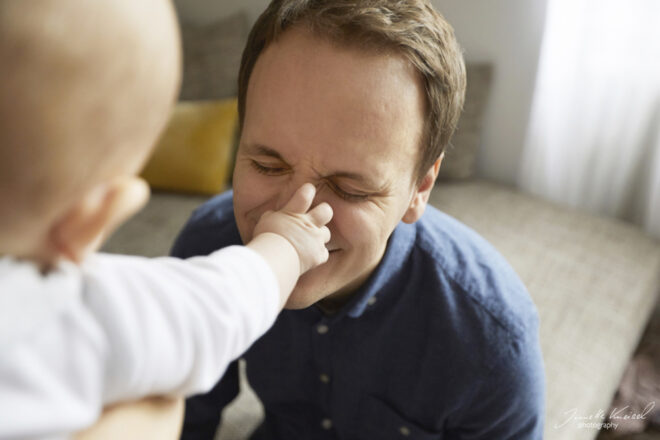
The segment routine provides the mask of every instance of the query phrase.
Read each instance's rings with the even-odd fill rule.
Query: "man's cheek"
[[[236,200],[240,200],[240,203],[235,204],[235,213],[240,226],[239,227],[241,234],[245,240],[251,240],[253,237],[253,232],[263,213],[273,208],[268,208],[268,203],[263,203],[261,199],[248,200],[241,194],[236,194]]]
[[[356,251],[361,248],[370,241],[370,233],[368,227],[364,227],[368,220],[359,214],[359,210],[345,202],[341,202],[333,205],[333,218],[330,225],[331,236],[331,243],[346,250]]]
[[[280,179],[274,177],[261,175],[253,171],[253,174],[247,175],[237,182],[235,180],[235,192],[247,210],[251,211],[261,209],[265,212],[267,210],[274,210],[280,193]]]
[[[259,219],[263,213],[252,210],[244,210],[240,212],[240,220],[239,220],[242,224],[242,232],[250,241],[253,237],[253,232]]]
[[[368,235],[370,228],[374,226],[374,222],[379,221],[374,216],[370,215],[369,211],[363,207],[361,203],[354,203],[343,201],[331,205],[333,209],[333,222],[339,230],[348,236],[352,236],[359,237]]]

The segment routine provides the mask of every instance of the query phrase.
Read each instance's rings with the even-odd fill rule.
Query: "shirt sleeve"
[[[537,332],[531,332],[521,341],[517,341],[508,347],[508,352],[499,357],[498,361],[475,389],[473,397],[468,400],[459,417],[451,423],[453,438],[465,440],[514,440],[518,439],[543,440],[545,401],[545,377],[542,357]]]
[[[207,257],[196,257],[184,260],[168,257],[153,259],[99,254],[85,264],[85,302],[104,330],[109,348],[104,404],[155,394],[190,395],[210,390],[222,375],[229,363],[242,353],[273,324],[279,310],[279,296],[278,285],[272,270],[258,254],[245,247],[233,246],[216,252]]]

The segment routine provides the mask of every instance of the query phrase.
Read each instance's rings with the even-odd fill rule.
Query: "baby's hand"
[[[333,215],[332,208],[326,203],[322,203],[309,210],[313,201],[316,190],[312,184],[307,183],[300,187],[284,207],[279,211],[268,211],[263,214],[256,226],[254,232],[255,237],[259,234],[268,232],[280,235],[289,241],[298,253],[300,264],[300,275],[307,271],[327,261],[329,253],[325,245],[330,239],[330,231],[325,225],[330,221]]]

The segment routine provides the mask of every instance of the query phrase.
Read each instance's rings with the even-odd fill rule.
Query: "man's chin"
[[[289,298],[285,304],[283,308],[287,310],[298,310],[305,309],[309,307],[314,304],[314,302],[310,303],[309,301],[300,301],[293,299]]]
[[[323,282],[323,274],[318,272],[318,268],[310,271],[303,275],[298,281],[293,291],[285,303],[284,308],[292,310],[303,309],[309,307],[332,293],[328,287]]]
[[[328,297],[335,295],[340,295],[344,297],[349,297],[351,292],[356,290],[350,287],[352,283],[341,282],[346,279],[341,274],[342,265],[338,264],[337,255],[340,251],[335,251],[330,253],[330,258],[328,262],[320,266],[309,271],[300,277],[293,291],[285,304],[284,308],[293,310],[298,309],[305,309]]]

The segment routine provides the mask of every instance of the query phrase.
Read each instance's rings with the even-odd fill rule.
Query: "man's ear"
[[[419,220],[424,212],[432,189],[435,183],[444,154],[444,152],[429,169],[422,179],[420,184],[416,187],[415,192],[408,208],[402,218],[403,222],[411,224]]]
[[[57,257],[63,257],[77,263],[81,262],[87,254],[96,250],[113,230],[144,206],[149,196],[149,187],[142,179],[132,176],[120,176],[108,182],[99,184],[84,194],[82,198],[63,214],[51,229],[49,235],[50,245]]]

